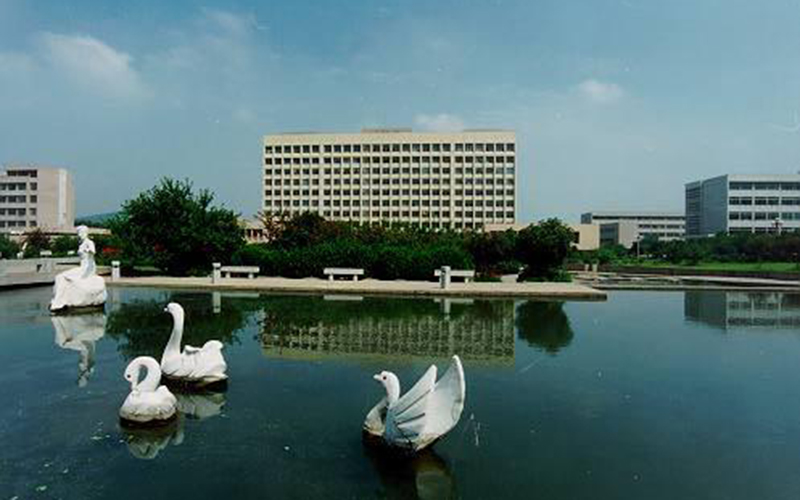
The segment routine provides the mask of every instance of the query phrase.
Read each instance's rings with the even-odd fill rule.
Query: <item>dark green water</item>
[[[606,303],[567,302],[455,301],[447,304],[427,299],[326,300],[322,297],[222,295],[216,314],[212,294],[113,289],[105,314],[53,323],[47,311],[49,288],[0,292],[0,498],[128,499],[193,498],[503,498],[793,499],[800,497],[800,295],[708,292],[666,293],[613,293]],[[211,337],[224,341],[231,382],[227,392],[194,399],[203,415],[185,415],[175,428],[159,434],[125,434],[118,426],[117,411],[129,388],[121,376],[128,359],[143,354],[159,357],[172,325],[162,307],[173,299],[187,308],[186,342],[198,346]],[[462,355],[467,376],[467,402],[460,424],[430,452],[410,461],[395,461],[363,446],[359,430],[366,412],[384,393],[370,375],[384,369],[395,371],[407,388],[434,361],[443,368],[452,352]]]

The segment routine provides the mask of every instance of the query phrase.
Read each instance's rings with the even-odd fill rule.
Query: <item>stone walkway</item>
[[[440,289],[438,282],[413,281],[388,281],[369,279],[355,282],[343,280],[331,281],[316,278],[294,279],[266,277],[259,277],[254,279],[240,278],[223,278],[216,284],[212,284],[209,277],[194,278],[156,277],[140,277],[136,278],[122,278],[113,282],[107,279],[108,286],[127,286],[211,290],[229,290],[271,292],[339,294],[362,295],[444,296],[491,297],[593,300],[606,300],[606,293],[588,286],[574,283],[514,283],[500,282],[454,283],[446,290]]]

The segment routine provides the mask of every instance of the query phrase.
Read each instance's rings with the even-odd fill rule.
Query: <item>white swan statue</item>
[[[79,267],[73,268],[58,274],[55,279],[54,295],[50,305],[51,311],[56,312],[71,308],[78,308],[97,307],[101,306],[106,302],[107,296],[104,279],[96,274],[96,269],[94,257],[96,252],[94,242],[88,237],[88,228],[84,226],[79,226],[76,231],[81,242],[77,252],[81,259]]]
[[[119,414],[124,423],[131,424],[150,424],[170,422],[177,413],[177,401],[175,397],[166,386],[160,385],[161,371],[158,362],[153,358],[141,355],[130,362],[125,371],[124,376],[131,384],[131,391],[119,410]],[[142,367],[146,369],[146,375],[143,381],[138,381]]]
[[[400,382],[394,373],[384,371],[372,377],[384,385],[387,395],[367,414],[363,427],[364,432],[369,436],[381,438],[385,444],[407,451],[417,452],[430,445],[453,428],[458,422],[464,406],[465,396],[465,381],[463,368],[459,356],[453,356],[449,368],[437,383],[437,369],[435,365],[431,366],[414,386],[404,395],[400,397]]]
[[[173,316],[173,329],[169,340],[161,358],[161,369],[165,376],[170,379],[200,386],[204,386],[227,380],[227,365],[222,354],[223,344],[215,339],[205,343],[201,349],[186,345],[181,352],[181,343],[184,325],[184,311],[181,305],[173,302],[168,304],[165,310]]]

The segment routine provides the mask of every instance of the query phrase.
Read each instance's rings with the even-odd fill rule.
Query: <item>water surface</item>
[[[734,292],[613,292],[606,303],[406,299],[194,293],[114,288],[104,314],[51,319],[47,311],[49,288],[0,292],[0,396],[0,498],[248,498],[702,498],[707,499],[798,498],[800,482],[800,295]],[[159,432],[130,434],[120,430],[116,413],[129,388],[121,376],[127,362],[138,354],[159,357],[171,329],[170,317],[161,310],[168,301],[179,301],[187,310],[186,342],[197,346],[211,338],[224,341],[231,382],[226,393],[180,396],[186,412],[175,427]],[[467,375],[467,402],[461,422],[446,439],[413,461],[396,461],[363,446],[359,429],[366,412],[383,394],[371,375],[383,369],[395,371],[406,388],[433,362],[444,369],[452,353],[461,355]]]

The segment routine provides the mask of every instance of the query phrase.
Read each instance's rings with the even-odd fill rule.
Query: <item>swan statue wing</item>
[[[459,356],[453,356],[450,366],[436,384],[432,392],[428,397],[427,408],[427,423],[425,432],[438,437],[450,431],[458,422],[464,407],[465,399],[465,379],[462,365]]]
[[[183,349],[183,353],[186,354],[193,354],[201,352],[203,350],[200,348],[194,347],[189,345],[185,345]]]
[[[437,372],[436,366],[432,365],[410,390],[400,398],[389,409],[386,420],[385,438],[392,442],[413,448],[425,429],[426,421],[426,415],[430,394],[434,391]]]

